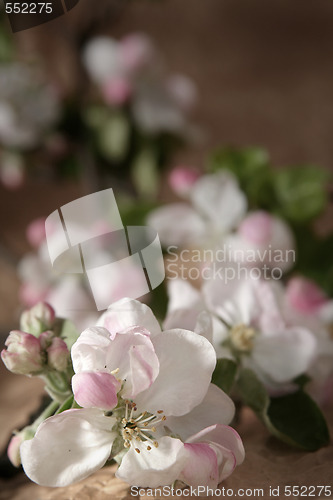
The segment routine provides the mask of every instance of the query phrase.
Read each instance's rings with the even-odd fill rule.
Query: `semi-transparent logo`
[[[162,283],[165,273],[162,251],[158,235],[153,228],[142,226],[130,226],[124,227],[112,188],[82,197],[63,206],[51,214],[46,220],[45,225],[48,250],[53,268],[61,273],[85,274],[90,286],[93,298],[99,311],[107,308],[111,302],[126,297],[136,299],[148,293]],[[114,290],[111,298],[107,292],[109,284],[115,282],[120,283],[118,295]]]

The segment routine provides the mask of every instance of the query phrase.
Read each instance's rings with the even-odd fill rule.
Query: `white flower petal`
[[[155,487],[172,484],[178,477],[185,464],[184,444],[178,439],[172,438],[167,436],[159,439],[157,449],[153,445],[150,451],[147,450],[147,443],[136,441],[134,446],[131,447],[124,457],[120,466],[116,473],[116,477],[120,478],[131,485],[154,488]],[[136,447],[140,452],[139,454],[135,449]]]
[[[110,455],[113,440],[115,436],[110,430],[114,424],[114,419],[104,416],[100,410],[91,409],[67,410],[60,414],[49,418],[40,425],[33,439],[23,442],[20,449],[22,464],[25,472],[32,481],[44,486],[60,487],[69,485],[86,477],[102,467]]]
[[[276,382],[288,382],[307,371],[316,353],[316,348],[317,344],[315,338],[311,332],[303,328],[292,327],[281,332],[277,332],[269,336],[259,335],[255,338],[255,343],[252,355],[253,362],[257,369],[270,377]]]
[[[247,206],[247,201],[245,195],[239,188],[236,178],[228,171],[221,171],[215,174],[202,176],[195,184],[191,196],[192,202],[194,206],[219,228],[221,233],[227,232],[238,224],[245,213]]]
[[[75,373],[79,373],[83,371],[93,371],[104,370],[106,365],[106,360],[107,350],[110,344],[110,333],[107,329],[100,327],[91,327],[82,332],[80,336],[73,346],[72,345],[71,354],[72,360]]]
[[[183,309],[197,308],[202,304],[202,300],[200,291],[193,287],[191,284],[184,280],[180,279],[170,279],[167,284],[169,301],[168,304],[168,314],[176,310]]]
[[[163,332],[153,339],[154,347],[160,363],[159,373],[155,381],[149,389],[137,397],[135,401],[140,408],[153,413],[162,409],[166,415],[180,416],[186,414],[202,401],[208,389],[216,362],[216,356],[213,346],[205,338],[190,331],[177,329]]]
[[[119,334],[111,341],[107,351],[106,366],[109,371],[118,370],[117,377],[126,382],[122,391],[122,396],[131,399],[137,396],[137,394],[149,388],[157,377],[159,372],[159,360],[155,352],[154,346],[147,330],[137,327],[126,330],[126,334]]]
[[[158,233],[162,245],[167,246],[173,245],[182,247],[187,244],[192,243],[203,242],[206,231],[206,225],[203,219],[189,206],[184,203],[177,203],[161,207],[151,212],[147,220],[147,224],[152,227],[155,228]]]
[[[171,429],[173,433],[179,435],[183,441],[188,440],[189,437],[198,433],[204,428],[217,424],[228,425],[234,417],[235,411],[235,407],[230,397],[214,384],[210,384],[209,388],[202,402],[194,408],[188,414],[178,417],[167,417],[165,424]]]
[[[167,316],[163,324],[163,328],[166,330],[178,328],[186,329],[192,331],[194,331],[197,319],[198,313],[195,309],[189,308],[191,309],[186,308],[180,309],[170,312]]]
[[[110,305],[106,312],[102,315],[97,324],[99,326],[104,326],[111,334],[112,339],[116,333],[121,333],[130,327],[137,326],[143,327],[153,335],[161,332],[160,326],[151,309],[146,305],[134,299],[124,298]]]

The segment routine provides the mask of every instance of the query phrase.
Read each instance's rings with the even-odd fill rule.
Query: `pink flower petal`
[[[112,410],[117,404],[117,393],[120,389],[121,385],[119,381],[111,374],[103,372],[82,372],[73,376],[72,381],[72,386],[75,399],[79,405],[85,408],[99,408],[105,410]]]
[[[179,479],[186,483],[188,485],[194,487],[202,486],[203,485],[212,488],[216,488],[219,481],[219,473],[216,452],[206,443],[199,443],[189,444],[185,443],[184,447],[187,455],[187,461],[186,465],[182,471]]]

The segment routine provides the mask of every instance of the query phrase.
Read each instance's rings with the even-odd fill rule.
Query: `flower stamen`
[[[146,411],[135,417],[135,412],[137,411],[137,407],[134,402],[127,400],[125,402],[125,414],[120,420],[123,428],[122,431],[122,436],[124,440],[124,446],[129,449],[133,441],[146,441],[150,443],[147,447],[148,452],[153,448],[149,445],[151,444],[157,448],[158,446],[158,441],[152,438],[151,433],[156,433],[156,424],[166,420],[166,416],[164,415],[160,417],[154,414],[150,414]],[[159,414],[163,413],[163,410],[159,410]],[[155,423],[150,427],[148,427],[151,423]],[[139,448],[135,448],[136,452]]]

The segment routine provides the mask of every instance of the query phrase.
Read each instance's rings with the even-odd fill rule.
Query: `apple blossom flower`
[[[154,51],[151,42],[146,36],[139,34],[133,34],[118,41],[106,36],[101,36],[93,38],[86,46],[83,52],[83,61],[89,75],[98,85],[103,86],[112,79],[121,77],[130,82],[132,78],[153,60]]]
[[[176,203],[167,205],[152,211],[148,217],[148,224],[157,230],[161,241],[165,246],[176,245],[183,247],[187,244],[203,247],[213,247],[220,246],[225,236],[238,225],[245,214],[247,203],[245,196],[239,187],[236,178],[228,170],[202,176],[193,184],[189,197],[191,205],[183,203]]]
[[[5,343],[7,349],[2,350],[1,357],[7,369],[14,373],[27,375],[40,373],[43,368],[43,359],[39,340],[33,335],[25,332],[17,331],[11,331]]]
[[[207,305],[215,313],[225,326],[220,332],[220,343],[224,346],[231,356],[238,358],[243,366],[252,369],[271,392],[292,390],[294,379],[308,371],[317,354],[317,341],[310,327],[292,319],[285,314],[281,302],[281,297],[285,293],[281,282],[252,279],[245,280],[235,280],[227,285],[220,280],[215,280],[205,283],[204,290]]]
[[[310,329],[315,335],[317,343],[317,351],[316,356],[308,372],[311,381],[306,386],[307,390],[318,403],[323,405],[331,401],[333,396],[333,339],[332,335],[333,315],[333,302],[319,286],[313,281],[300,275],[294,277],[289,280],[286,286],[286,292],[282,302],[286,316]]]
[[[188,115],[196,100],[197,94],[196,89],[192,81],[182,75],[166,75],[162,63],[149,38],[142,34],[133,34],[118,41],[105,36],[92,39],[86,46],[83,52],[83,61],[89,75],[100,89],[106,103],[112,106],[121,106],[129,103],[132,118],[137,126],[143,133],[156,135],[162,133],[180,134],[191,138],[195,133],[195,129],[188,123]]]
[[[164,327],[173,329],[175,322],[182,327],[193,329],[207,337],[214,345],[218,358],[233,358],[243,367],[252,369],[272,394],[288,392],[296,388],[293,382],[297,377],[309,371],[318,355],[318,343],[311,324],[305,324],[297,318],[287,314],[283,305],[284,290],[281,283],[249,279],[232,280],[227,284],[220,280],[210,280],[204,283],[200,291],[195,289],[188,283],[183,283],[179,280],[171,281],[169,287],[170,303]],[[203,330],[200,325],[203,321],[210,326]]]
[[[248,214],[242,221],[234,234],[230,235],[225,242],[232,260],[252,267],[260,265],[265,265],[271,268],[277,267],[283,271],[287,271],[294,265],[295,255],[295,240],[292,232],[287,223],[282,219],[262,210],[259,210]]]
[[[239,435],[227,425],[234,415],[234,405],[228,396],[210,382],[216,359],[213,347],[205,338],[187,330],[177,329],[163,332],[149,307],[135,300],[123,299],[111,305],[98,322],[97,326],[86,329],[72,347],[72,358],[75,374],[72,381],[74,397],[83,408],[69,410],[48,419],[40,425],[34,438],[21,444],[22,464],[27,475],[38,484],[53,486],[65,486],[86,477],[103,466],[111,456],[120,464],[115,476],[133,485],[154,487],[172,484],[177,478],[195,486],[199,477],[202,484],[216,485],[244,460],[244,449]]]

